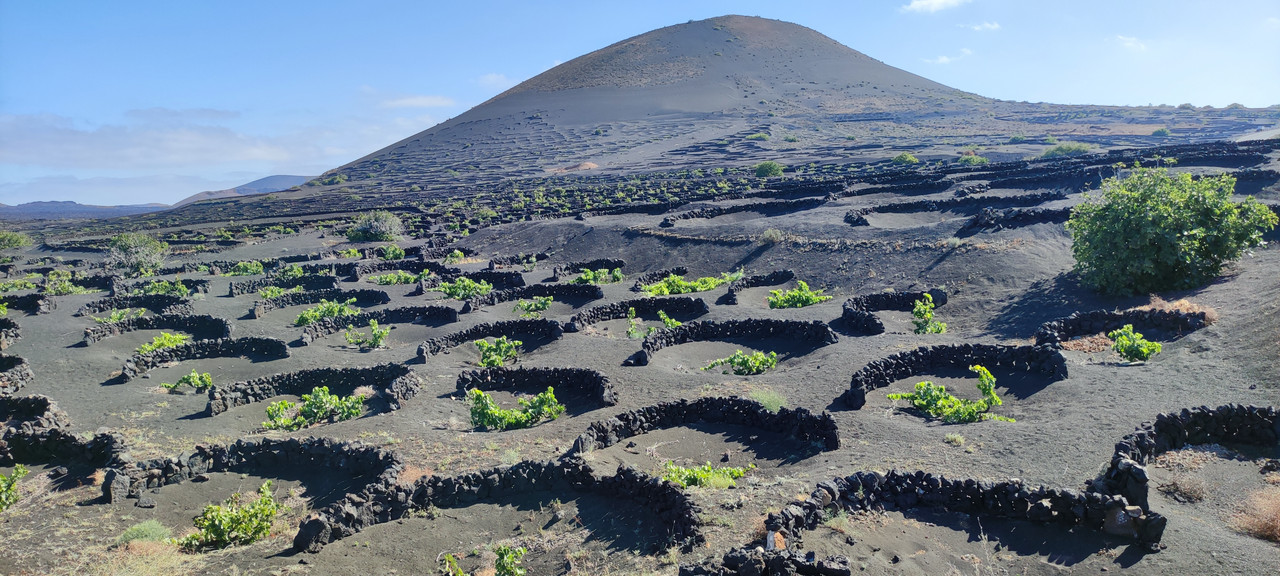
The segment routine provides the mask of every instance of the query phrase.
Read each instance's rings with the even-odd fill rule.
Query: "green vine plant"
[[[264,273],[264,266],[262,262],[258,261],[243,261],[238,263],[222,276],[239,276],[260,275]]]
[[[1015,419],[989,413],[989,408],[1002,405],[1002,401],[994,391],[995,377],[984,367],[977,364],[968,368],[979,376],[977,387],[984,397],[980,400],[974,401],[957,398],[947,392],[945,386],[937,385],[929,381],[918,382],[913,393],[893,393],[886,395],[890,400],[909,400],[914,407],[935,418],[939,418],[948,423],[968,423],[986,420],[995,420],[1014,423]]]
[[[118,323],[130,319],[142,317],[146,311],[145,309],[139,309],[135,311],[129,308],[123,309],[114,309],[105,317],[89,316],[97,324]],[[7,305],[4,310],[7,314]]]
[[[782,308],[800,308],[823,302],[832,299],[832,296],[821,294],[825,290],[811,291],[806,282],[797,280],[797,288],[785,291],[779,290],[771,290],[767,301],[771,309]]]
[[[169,541],[187,550],[221,549],[236,545],[247,545],[267,537],[275,518],[286,508],[276,500],[272,491],[272,482],[268,480],[261,485],[256,499],[242,504],[242,494],[235,494],[221,505],[209,504],[193,521],[197,532],[179,539]]]
[[[290,264],[278,270],[274,275],[275,279],[280,280],[295,280],[305,275],[305,271],[299,264]]]
[[[719,489],[723,489],[737,486],[735,480],[744,477],[747,473],[755,468],[755,464],[751,464],[746,467],[713,467],[709,461],[703,465],[690,468],[678,466],[671,461],[666,461],[661,478],[671,482],[683,488],[698,486]]]
[[[527,569],[519,566],[521,559],[527,551],[525,547],[512,547],[505,545],[500,545],[494,548],[494,552],[496,556],[495,565],[495,576],[526,576]]]
[[[1106,335],[1113,341],[1112,349],[1129,362],[1143,362],[1162,351],[1162,344],[1145,340],[1141,333],[1134,332],[1133,324],[1128,324],[1119,329],[1110,332]]]
[[[945,333],[947,329],[947,324],[933,320],[935,305],[934,306],[932,295],[928,293],[924,293],[924,299],[915,301],[913,311],[915,330],[915,334],[936,334]]]
[[[683,323],[674,319],[670,318],[663,310],[659,310],[657,313],[665,328],[674,328],[683,325]]]
[[[389,244],[381,247],[381,258],[387,261],[398,260],[405,259],[406,253],[404,249],[395,244]]]
[[[591,270],[582,268],[580,277],[575,278],[572,282],[576,284],[609,284],[623,281],[625,277],[620,268],[615,268],[611,270],[607,269]]]
[[[130,292],[131,295],[171,295],[181,297],[188,297],[190,293],[190,289],[179,279],[175,279],[174,281],[154,280],[147,284]]]
[[[519,349],[523,342],[519,340],[510,340],[505,335],[495,339],[493,343],[480,339],[473,341],[480,353],[479,366],[484,367],[502,367],[507,359],[514,361],[518,356]]]
[[[348,325],[346,330],[344,336],[348,344],[359,347],[362,350],[371,350],[386,347],[386,341],[389,335],[390,327],[380,327],[377,320],[370,320],[370,326],[371,334],[367,335],[360,331],[356,331],[352,325]]]
[[[301,404],[295,404],[285,399],[271,404],[266,409],[268,420],[262,424],[265,429],[292,431],[317,424],[325,420],[336,422],[352,419],[360,416],[365,398],[361,393],[344,398],[330,393],[327,386],[315,387],[310,394],[303,394]]]
[[[258,292],[259,296],[265,300],[275,299],[283,296],[287,294],[298,293],[303,292],[303,286],[297,286],[290,289],[286,289],[278,286],[268,286],[261,288]]]
[[[205,390],[213,386],[213,381],[210,373],[199,373],[193,369],[190,374],[182,377],[175,383],[161,383],[160,386],[172,393],[177,391],[184,386],[189,386],[194,388],[198,391]]]
[[[711,290],[723,284],[739,280],[744,274],[744,270],[740,269],[733,273],[723,273],[718,277],[705,277],[692,281],[687,281],[681,276],[673,274],[656,283],[642,286],[642,290],[652,296],[660,296],[691,293]]]
[[[158,350],[177,347],[186,343],[189,339],[188,335],[163,332],[154,338],[151,343],[144,344],[137,349],[137,354],[147,354]]]
[[[443,263],[447,265],[453,265],[462,262],[466,257],[464,253],[460,250],[455,249],[451,252],[443,259]]]
[[[72,272],[64,270],[54,270],[49,272],[45,278],[43,289],[45,294],[56,296],[79,294],[87,294],[97,292],[96,290],[85,288],[75,284],[71,281],[73,276]]]
[[[345,301],[332,301],[321,299],[320,303],[302,312],[295,320],[295,326],[305,326],[326,318],[333,318],[358,315],[359,310],[352,306],[356,302],[356,298],[351,298]]]
[[[528,428],[544,420],[554,420],[564,413],[565,407],[555,399],[553,386],[530,399],[518,399],[519,409],[501,409],[490,395],[478,389],[467,390],[467,398],[471,406],[470,413],[472,426],[492,430],[502,430]]]
[[[734,354],[729,357],[715,360],[701,370],[709,370],[721,366],[729,366],[722,372],[727,375],[731,370],[734,375],[755,375],[760,374],[777,366],[777,352],[771,352],[767,355],[762,352],[756,351],[749,355],[745,354],[740,350],[736,350]]]
[[[492,284],[482,280],[477,282],[465,277],[460,277],[454,282],[443,282],[435,289],[444,293],[447,297],[458,300],[465,300],[491,292],[493,288]]]
[[[401,270],[397,270],[384,275],[375,275],[370,277],[369,280],[378,285],[395,285],[414,284],[432,275],[430,271],[424,271],[418,274],[411,273]]]
[[[549,309],[550,304],[553,300],[553,296],[535,296],[531,301],[519,300],[515,305],[512,311],[521,312],[521,318],[540,318],[543,312]]]
[[[14,504],[19,500],[19,495],[17,489],[17,482],[27,475],[30,471],[24,466],[18,463],[9,475],[0,474],[0,512],[2,512]]]

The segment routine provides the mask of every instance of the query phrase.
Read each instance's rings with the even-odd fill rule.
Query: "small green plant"
[[[134,294],[151,295],[171,295],[185,298],[190,295],[190,290],[181,280],[175,279],[174,281],[154,280],[144,285],[138,289],[134,290]]]
[[[274,279],[283,281],[299,279],[305,275],[305,271],[299,264],[291,264],[286,266],[285,266],[274,273]]]
[[[453,554],[445,554],[442,558],[440,571],[443,576],[468,576],[460,567],[456,558]]]
[[[483,281],[476,282],[466,277],[459,277],[455,282],[442,282],[437,289],[450,298],[460,300],[464,300],[490,293],[493,287],[490,283]]]
[[[784,141],[791,143],[795,143],[800,141],[800,137],[793,135],[788,135],[784,136]]]
[[[37,285],[25,279],[17,279],[0,282],[0,292],[7,292],[25,290],[36,289]]]
[[[425,270],[422,274],[414,274],[401,270],[396,270],[392,272],[384,275],[377,275],[370,277],[371,281],[378,285],[393,285],[412,284],[416,283],[423,277],[431,273]]]
[[[124,531],[115,541],[115,546],[123,546],[133,541],[150,541],[161,542],[171,538],[171,531],[156,520],[152,519],[131,526]]]
[[[709,461],[703,465],[690,468],[678,466],[671,461],[667,461],[664,466],[663,473],[661,479],[675,484],[683,488],[695,486],[703,486],[711,488],[722,489],[736,486],[735,480],[743,477],[756,467],[753,463],[745,467],[713,467]]]
[[[111,323],[118,323],[129,319],[142,317],[146,311],[145,309],[139,309],[135,311],[129,308],[123,309],[114,309],[105,317],[101,317],[89,316],[93,321],[100,324]]]
[[[358,258],[362,256],[359,249],[353,248],[349,248],[338,251],[337,255],[341,258]]]
[[[137,350],[137,354],[147,354],[158,350],[177,347],[186,343],[189,339],[188,335],[163,332],[158,336],[154,337],[152,342],[141,346]]]
[[[388,211],[382,210],[376,210],[361,215],[346,233],[347,240],[354,242],[392,242],[398,239],[404,228],[401,219]]]
[[[173,541],[186,550],[220,549],[235,545],[250,544],[268,536],[273,522],[284,507],[275,500],[271,487],[273,482],[266,480],[258,491],[258,498],[246,503],[241,502],[242,496],[237,493],[220,505],[211,504],[206,506],[202,513],[193,520],[197,533]]]
[[[460,250],[455,249],[444,258],[443,263],[447,265],[453,265],[462,262],[467,256]]]
[[[554,420],[564,413],[565,407],[555,399],[553,386],[530,399],[518,399],[519,409],[503,409],[498,406],[491,396],[480,390],[474,389],[467,391],[467,397],[471,407],[470,411],[472,425],[490,430],[501,430],[526,428],[545,420]]]
[[[384,347],[385,343],[390,331],[390,327],[379,327],[377,320],[370,320],[371,335],[366,336],[363,332],[356,331],[352,325],[348,325],[344,335],[347,342],[351,345],[357,346],[363,350],[370,349],[376,349]]]
[[[496,556],[495,565],[495,576],[526,576],[527,569],[519,566],[521,559],[526,553],[525,547],[517,547],[513,548],[506,545],[499,545],[493,550]]]
[[[1161,137],[1166,137],[1170,136],[1171,132],[1167,127],[1163,127],[1157,129],[1152,132],[1152,136]]]
[[[658,315],[665,328],[674,328],[683,325],[683,323],[674,319],[670,318],[663,310],[659,310]]]
[[[785,291],[779,290],[771,290],[770,295],[767,299],[770,308],[800,308],[830,300],[833,296],[822,295],[823,290],[811,291],[806,282],[797,280],[797,288]]]
[[[543,297],[535,296],[531,301],[519,300],[515,305],[512,311],[521,312],[521,317],[528,318],[537,318],[541,317],[541,313],[549,309],[550,304],[553,300],[553,296],[547,296]]]
[[[491,343],[483,339],[473,341],[480,353],[479,365],[483,367],[502,367],[506,360],[516,360],[522,341],[516,340],[510,340],[505,336],[500,336]]]
[[[892,400],[908,400],[916,408],[935,418],[940,418],[947,423],[969,423],[984,420],[996,420],[1014,423],[1015,419],[988,413],[990,407],[1002,405],[1002,401],[996,394],[994,390],[995,379],[985,367],[978,365],[970,366],[970,370],[978,374],[979,380],[977,387],[984,397],[980,400],[974,401],[960,399],[948,393],[945,387],[928,381],[918,382],[913,393],[891,393],[886,396]]]
[[[768,141],[770,137],[768,134],[761,132],[746,135],[745,139],[755,141]]]
[[[223,276],[237,276],[260,275],[264,273],[264,267],[262,262],[258,261],[242,261],[233,266],[229,271],[223,274]]]
[[[576,284],[608,284],[622,281],[625,277],[620,268],[615,268],[611,270],[605,269],[601,269],[593,271],[586,269],[581,270],[581,275],[572,281]]]
[[[177,390],[183,386],[189,386],[201,391],[213,386],[213,381],[210,373],[198,373],[193,369],[190,374],[182,377],[174,384],[165,383],[161,383],[160,386],[172,392]]]
[[[924,299],[915,301],[913,311],[915,330],[915,334],[932,334],[945,333],[947,328],[947,323],[938,322],[933,319],[935,306],[933,302],[932,294],[924,293]]]
[[[729,357],[715,360],[701,370],[709,370],[721,366],[730,367],[722,372],[726,374],[731,371],[736,375],[754,375],[763,373],[777,365],[777,352],[771,352],[767,355],[762,352],[756,351],[749,355],[744,354],[740,349]]]
[[[327,386],[315,387],[310,394],[302,394],[301,403],[297,404],[284,400],[273,403],[266,408],[268,420],[262,424],[265,429],[293,431],[316,424],[324,420],[335,422],[352,419],[359,416],[365,399],[363,395],[357,394],[344,398],[331,394]]]
[[[96,291],[76,285],[71,281],[72,275],[71,271],[61,270],[53,270],[46,275],[43,290],[45,294],[54,296],[91,293]]]
[[[1145,340],[1142,334],[1134,331],[1132,324],[1126,324],[1121,328],[1110,332],[1106,335],[1113,341],[1112,349],[1125,359],[1131,362],[1145,361],[1162,351],[1162,344]]]
[[[0,316],[7,316],[8,312],[8,306],[6,302],[0,302]]]
[[[921,161],[913,155],[907,152],[903,152],[892,159],[893,163],[901,165],[910,165],[917,164]]]
[[[305,326],[326,318],[334,318],[357,315],[360,311],[351,305],[356,302],[356,298],[350,298],[344,302],[321,299],[320,303],[302,312],[295,320],[295,326]]]
[[[389,244],[381,247],[381,258],[388,261],[395,260],[399,260],[405,258],[405,251],[396,244]]]
[[[971,154],[967,155],[961,155],[957,162],[961,165],[974,166],[985,165],[989,163],[989,159],[985,157]]]
[[[723,273],[718,277],[705,277],[692,281],[687,281],[681,276],[672,274],[657,283],[642,286],[642,290],[652,296],[660,296],[698,292],[711,290],[723,284],[740,279],[745,272],[740,269],[734,273]]]
[[[630,339],[637,339],[645,337],[648,333],[643,330],[643,322],[636,317],[636,313],[634,307],[628,308],[628,325],[627,334]]]
[[[169,252],[169,247],[167,243],[161,242],[144,233],[123,233],[111,238],[108,254],[104,262],[108,268],[124,270],[127,274],[135,276],[152,276],[163,266],[164,258]]]
[[[1014,135],[1009,138],[1008,143],[1011,144],[1016,144],[1021,143],[1026,141],[1028,139],[1023,135]]]
[[[768,387],[754,390],[750,392],[749,398],[761,404],[767,410],[775,413],[785,406],[787,401],[784,395]]]
[[[754,166],[754,172],[757,178],[777,177],[782,175],[785,168],[783,165],[773,161],[764,161]]]
[[[14,504],[19,500],[19,495],[17,491],[17,482],[27,475],[30,471],[24,466],[18,463],[9,475],[0,474],[0,512],[2,512]]]
[[[944,442],[951,445],[956,446],[962,446],[965,444],[966,440],[964,436],[960,434],[956,433],[947,433],[944,437]]]
[[[1047,150],[1039,158],[1048,159],[1081,155],[1089,152],[1090,148],[1088,144],[1072,142],[1066,142],[1057,145]]]
[[[302,286],[297,286],[291,289],[287,289],[277,286],[266,286],[257,291],[260,297],[267,300],[278,298],[288,294],[303,292]]]

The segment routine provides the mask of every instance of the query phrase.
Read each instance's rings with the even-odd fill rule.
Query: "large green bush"
[[[782,176],[784,170],[784,166],[774,161],[764,161],[754,166],[754,170],[756,177],[762,178]]]
[[[391,242],[397,240],[404,229],[403,224],[399,217],[388,211],[382,210],[377,210],[361,215],[350,229],[346,233],[348,240],[354,242],[364,241],[377,242]]]
[[[22,247],[29,246],[33,243],[30,237],[24,233],[4,230],[0,230],[0,250],[4,250]]]
[[[187,550],[219,549],[234,545],[253,543],[269,535],[272,523],[284,507],[274,499],[271,480],[267,480],[259,489],[258,498],[246,503],[241,503],[241,494],[235,494],[221,505],[210,504],[206,506],[202,513],[193,520],[198,532],[176,540],[175,543]]]
[[[1246,249],[1263,244],[1262,233],[1277,226],[1277,216],[1250,196],[1240,203],[1231,202],[1235,179],[1228,175],[1195,179],[1189,174],[1170,174],[1166,167],[1145,168],[1135,164],[1131,174],[1123,178],[1111,177],[1102,183],[1101,198],[1091,198],[1074,208],[1067,225],[1072,236],[1076,270],[1085,284],[1106,293],[1119,295],[1198,287],[1218,275],[1225,263],[1238,259]]]
[[[143,276],[154,275],[163,265],[164,259],[170,250],[167,243],[161,242],[144,233],[122,233],[112,238],[109,244],[109,250],[105,263],[110,268],[122,270],[130,275]]]

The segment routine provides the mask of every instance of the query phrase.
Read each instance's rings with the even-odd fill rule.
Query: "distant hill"
[[[12,206],[0,204],[0,219],[8,220],[106,218],[147,213],[168,209],[168,204],[151,204],[112,206],[87,205],[69,201],[39,201]]]
[[[206,200],[241,196],[273,192],[283,190],[300,185],[311,179],[312,177],[288,175],[273,175],[256,180],[231,189],[201,192],[188,197],[176,203],[172,207],[180,207],[195,202]]]

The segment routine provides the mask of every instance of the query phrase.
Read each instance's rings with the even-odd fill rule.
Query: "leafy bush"
[[[715,360],[701,370],[709,370],[721,366],[729,365],[730,369],[722,372],[728,374],[731,369],[734,375],[754,375],[763,373],[769,369],[776,367],[777,363],[777,352],[771,352],[767,355],[762,352],[756,351],[749,355],[744,354],[740,349],[729,357]]]
[[[797,281],[797,288],[785,291],[781,290],[771,290],[770,295],[767,299],[770,308],[800,308],[830,300],[833,296],[822,295],[823,290],[811,291],[805,281]]]
[[[1010,137],[1008,141],[1009,144],[1016,144],[1020,143],[1025,142],[1027,138],[1023,135],[1015,135]]]
[[[166,527],[155,520],[151,519],[131,526],[120,535],[115,542],[115,546],[123,546],[133,541],[152,541],[161,542],[169,539],[171,535],[171,531]]]
[[[447,265],[451,265],[456,264],[462,261],[467,257],[461,250],[456,249],[451,252],[444,258],[443,263]]]
[[[1152,132],[1152,136],[1163,137],[1168,137],[1171,133],[1169,129],[1165,127],[1157,129]]]
[[[924,299],[915,301],[913,311],[915,330],[915,334],[924,334],[945,333],[947,328],[947,324],[933,320],[935,306],[931,294],[924,292]]]
[[[147,354],[157,350],[176,347],[186,343],[189,339],[188,335],[163,332],[158,336],[154,337],[152,342],[141,346],[137,350],[137,354]]]
[[[401,270],[396,270],[392,272],[384,275],[377,275],[370,277],[371,281],[379,285],[393,285],[412,284],[416,283],[425,276],[431,274],[427,270],[420,274],[414,274]]]
[[[130,275],[145,276],[154,275],[163,265],[164,259],[169,250],[168,244],[159,241],[144,233],[122,233],[112,238],[109,244],[108,254],[104,263],[110,268],[123,270]]]
[[[608,284],[622,281],[625,277],[620,268],[615,268],[611,270],[605,269],[599,269],[594,271],[586,269],[581,269],[581,275],[572,281],[576,284]]]
[[[213,386],[213,381],[210,373],[199,374],[193,369],[190,374],[182,377],[174,384],[161,383],[160,386],[170,391],[175,391],[184,385],[193,387],[199,390],[203,390]]]
[[[671,461],[667,461],[661,479],[669,481],[683,488],[694,486],[705,486],[711,488],[727,488],[736,486],[735,480],[743,477],[756,466],[752,463],[746,467],[713,467],[709,461],[702,466],[689,468],[677,466]]]
[[[123,309],[113,309],[107,317],[101,317],[89,316],[93,321],[100,324],[111,323],[118,323],[133,318],[141,318],[145,313],[146,309],[138,309],[136,312],[129,308]]]
[[[513,548],[506,545],[499,545],[493,550],[496,556],[495,565],[495,576],[526,576],[527,569],[519,566],[521,559],[526,554],[526,549],[522,547]]]
[[[770,136],[768,134],[761,132],[751,134],[745,137],[746,140],[761,141],[765,141],[769,140]]]
[[[682,325],[683,323],[674,319],[670,318],[663,310],[659,310],[658,315],[665,328],[674,328]]]
[[[554,420],[564,413],[565,407],[555,399],[553,386],[530,399],[519,398],[520,409],[502,409],[494,401],[491,396],[480,390],[474,389],[467,391],[467,397],[471,405],[471,425],[491,430],[501,430],[526,428],[545,420]]]
[[[357,315],[360,311],[351,305],[356,302],[356,298],[351,298],[343,302],[321,299],[320,303],[302,312],[295,320],[295,326],[305,326],[326,318],[333,318]]]
[[[636,313],[634,307],[628,308],[628,325],[627,334],[630,339],[636,339],[643,338],[647,333],[642,329],[643,323],[636,317]]]
[[[684,280],[683,276],[675,275],[670,275],[658,282],[653,284],[642,286],[642,290],[652,296],[659,296],[690,293],[711,290],[723,284],[740,279],[744,273],[740,268],[736,273],[722,273],[720,277],[703,277],[691,282]]]
[[[302,285],[289,289],[276,286],[266,286],[258,291],[260,297],[268,300],[278,298],[287,294],[295,293],[299,293],[303,291]]]
[[[491,343],[483,339],[473,341],[480,353],[479,365],[483,367],[502,367],[506,360],[516,360],[522,341],[516,340],[510,340],[505,336],[500,336]]]
[[[88,289],[77,285],[71,282],[72,274],[70,271],[62,270],[53,270],[48,273],[45,279],[43,290],[45,294],[56,296],[76,294],[85,294],[95,292],[95,290]]]
[[[786,235],[781,231],[775,228],[768,228],[760,236],[761,241],[768,244],[776,244],[781,242],[786,239]]]
[[[1090,200],[1076,206],[1067,224],[1073,240],[1072,250],[1076,260],[1075,270],[1085,284],[1108,294],[1146,293],[1172,289],[1186,289],[1200,286],[1217,276],[1226,262],[1238,259],[1247,249],[1263,244],[1262,233],[1277,226],[1277,216],[1250,196],[1240,203],[1231,202],[1235,179],[1228,175],[1195,179],[1189,174],[1170,175],[1166,167],[1144,168],[1135,163],[1133,172],[1126,178],[1109,178],[1102,183],[1101,201]]]
[[[528,318],[537,318],[541,317],[541,312],[547,311],[553,299],[552,295],[543,297],[535,296],[532,301],[520,300],[514,306],[513,311],[521,312],[521,317]]]
[[[764,161],[754,166],[754,170],[756,177],[761,178],[782,176],[785,166],[773,161]]]
[[[776,413],[786,405],[786,399],[784,395],[770,388],[763,388],[751,391],[748,397],[761,404],[766,410]]]
[[[395,260],[399,260],[405,258],[405,250],[394,244],[389,244],[381,247],[381,258],[388,261]]]
[[[971,166],[985,165],[989,163],[989,159],[985,157],[971,154],[967,155],[961,155],[957,162],[962,165]]]
[[[903,152],[892,159],[893,163],[901,165],[910,165],[917,164],[921,161],[913,155],[907,152]]]
[[[262,262],[258,261],[243,261],[238,263],[222,276],[237,276],[260,275],[264,273],[264,267]]]
[[[360,215],[354,225],[346,231],[347,240],[354,242],[392,242],[399,239],[399,235],[403,232],[404,228],[401,219],[388,211],[382,210],[376,210]]]
[[[17,279],[0,282],[0,293],[7,292],[25,290],[36,289],[37,285],[25,279]]]
[[[493,288],[492,284],[482,280],[477,282],[465,277],[460,277],[453,283],[445,282],[441,283],[437,289],[442,292],[448,297],[459,300],[464,300],[489,293]]]
[[[184,283],[176,279],[174,281],[154,280],[147,284],[135,290],[133,293],[147,295],[171,295],[185,298],[190,295],[190,290]]]
[[[315,387],[310,394],[303,394],[299,405],[283,400],[270,404],[266,410],[268,420],[262,424],[265,429],[293,431],[316,424],[324,420],[335,422],[352,419],[359,416],[365,399],[363,395],[357,394],[344,398],[331,394],[327,386]]]
[[[1162,351],[1162,344],[1155,342],[1151,342],[1144,339],[1141,333],[1134,332],[1133,324],[1126,324],[1121,328],[1108,333],[1107,337],[1113,341],[1112,349],[1130,362],[1145,361]]]
[[[9,475],[0,474],[0,512],[2,512],[14,504],[19,500],[19,495],[16,488],[17,482],[27,475],[30,471],[24,466],[18,463]]]
[[[8,304],[5,302],[0,302],[0,316],[7,316],[8,312]]]
[[[290,264],[275,272],[274,277],[278,280],[295,280],[305,275],[305,271],[299,264]]]
[[[935,418],[939,418],[948,423],[968,423],[983,420],[994,420],[1014,422],[1014,419],[988,413],[990,407],[1002,405],[1002,401],[994,391],[995,379],[985,367],[978,365],[970,366],[970,370],[978,374],[979,380],[977,387],[983,395],[983,400],[974,401],[959,399],[946,392],[945,386],[936,385],[929,381],[917,382],[914,393],[891,393],[886,396],[892,400],[908,400],[916,408]]]
[[[348,325],[346,330],[344,336],[348,344],[354,345],[364,349],[377,349],[383,347],[390,331],[390,327],[384,327],[380,328],[377,320],[370,320],[370,325],[371,335],[367,336],[362,332],[355,331],[353,326]]]
[[[257,499],[241,504],[241,494],[235,494],[221,505],[208,504],[201,514],[193,520],[198,532],[175,541],[175,543],[187,550],[220,549],[235,545],[250,544],[268,536],[273,522],[278,514],[283,510],[283,506],[275,500],[271,490],[272,482],[267,479],[259,489]]]
[[[352,248],[340,250],[337,254],[339,258],[357,258],[361,257],[360,249]]]
[[[1065,142],[1057,145],[1041,154],[1040,158],[1048,159],[1081,155],[1087,153],[1090,149],[1089,144],[1070,142]]]
[[[32,245],[32,239],[23,232],[6,231],[0,230],[0,250],[6,250],[16,248],[24,247]]]

